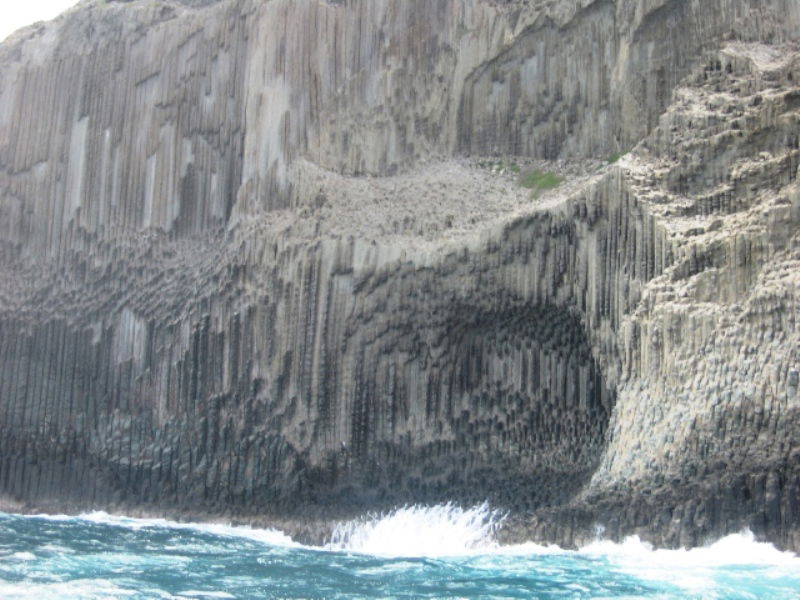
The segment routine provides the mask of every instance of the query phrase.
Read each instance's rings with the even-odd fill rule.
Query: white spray
[[[494,537],[505,516],[490,508],[487,503],[467,509],[449,503],[435,506],[407,506],[382,515],[371,515],[361,519],[337,524],[327,549],[348,551],[385,556],[455,556],[495,550],[497,546]]]

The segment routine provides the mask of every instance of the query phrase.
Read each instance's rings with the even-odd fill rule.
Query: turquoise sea
[[[465,510],[445,505],[430,507],[407,507],[389,514],[341,524],[326,547],[304,547],[278,531],[207,524],[182,524],[159,520],[134,519],[94,513],[77,517],[0,515],[0,599],[9,600],[226,598],[231,599],[368,599],[382,598],[489,599],[493,598],[560,599],[800,599],[800,558],[754,541],[749,533],[730,536],[705,548],[689,550],[654,550],[633,537],[621,544],[598,541],[576,552],[531,544],[502,547],[493,542],[493,533],[502,517],[485,506]]]

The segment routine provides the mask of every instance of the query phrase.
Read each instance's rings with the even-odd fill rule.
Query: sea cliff
[[[110,510],[283,524],[302,537],[324,537],[329,521],[410,502],[481,502],[509,511],[503,540],[538,539],[569,545],[635,533],[662,546],[692,546],[746,527],[783,548],[800,549],[800,183],[800,4],[793,0],[555,0],[541,1],[439,0],[85,0],[58,20],[26,28],[0,44],[0,491],[6,506],[28,511]],[[564,181],[551,189],[527,189],[519,178],[534,170]]]

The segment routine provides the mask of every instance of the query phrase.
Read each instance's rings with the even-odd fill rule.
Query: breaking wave
[[[397,557],[438,557],[491,552],[496,550],[495,534],[505,518],[500,512],[491,509],[485,504],[465,509],[452,504],[429,506],[407,506],[382,515],[373,515],[360,519],[337,524],[325,549]]]
[[[96,512],[74,517],[0,515],[0,597],[4,599],[98,598],[253,598],[292,597],[359,598],[415,597],[506,598],[632,598],[745,600],[754,598],[797,599],[800,592],[800,557],[757,541],[750,532],[730,535],[706,547],[684,550],[657,550],[634,536],[621,543],[599,540],[577,551],[530,543],[502,547],[495,537],[506,516],[485,504],[466,508],[446,504],[434,506],[411,506],[338,524],[329,542],[320,548],[301,545],[281,531],[219,524],[188,524],[159,519],[137,519]]]

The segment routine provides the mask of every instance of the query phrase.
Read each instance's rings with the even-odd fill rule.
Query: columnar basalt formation
[[[106,509],[298,522],[343,517],[407,502],[483,501],[511,511],[504,539],[532,537],[576,545],[594,536],[599,525],[613,538],[635,531],[663,545],[692,545],[746,526],[783,547],[800,548],[800,340],[797,332],[800,253],[800,50],[800,7],[794,1],[411,1],[87,0],[57,21],[23,30],[0,46],[0,486],[4,504],[23,510]],[[559,172],[565,184],[536,194],[518,185],[511,165]],[[605,157],[636,147],[612,165]]]

